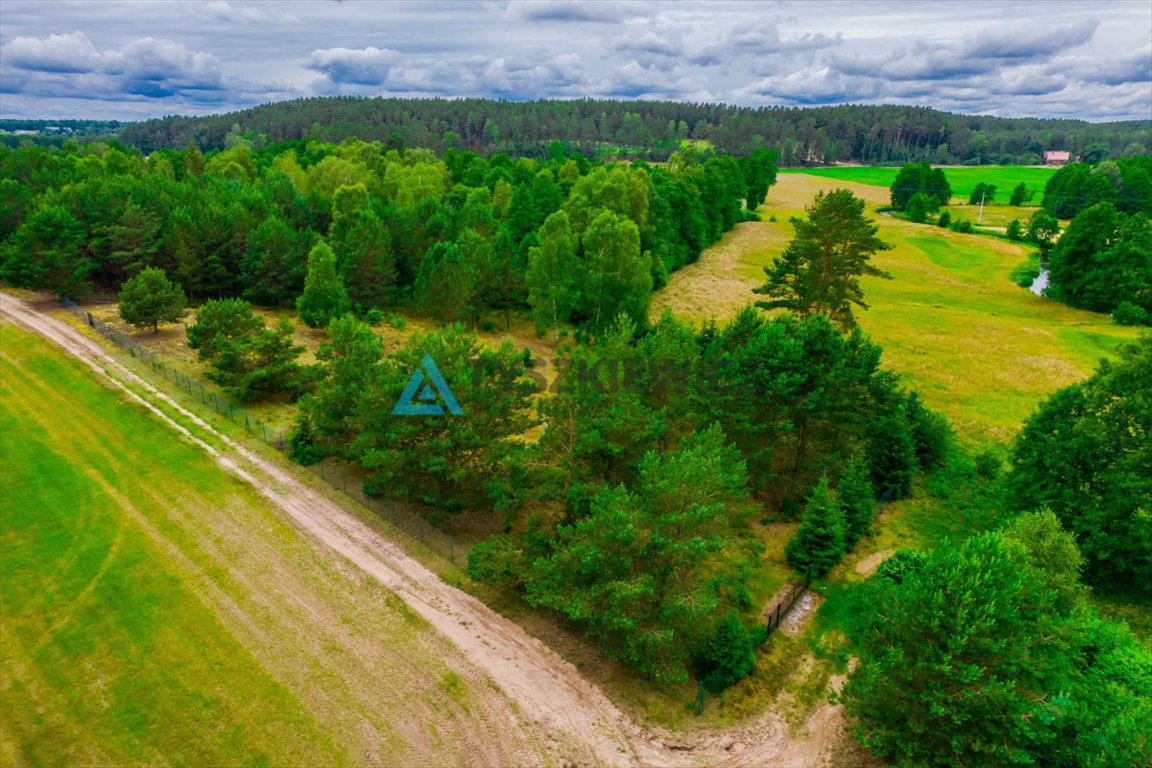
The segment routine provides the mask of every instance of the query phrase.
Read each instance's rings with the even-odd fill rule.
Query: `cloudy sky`
[[[960,112],[1013,116],[1072,117],[1091,120],[1152,119],[1152,4],[1145,0],[1096,0],[1035,3],[992,0],[953,2],[737,2],[519,1],[434,2],[189,0],[168,2],[0,0],[0,117],[75,117],[137,119],[175,113],[204,114],[311,95],[485,96],[511,99],[593,97],[690,100],[750,105],[806,105],[844,103],[911,103]]]

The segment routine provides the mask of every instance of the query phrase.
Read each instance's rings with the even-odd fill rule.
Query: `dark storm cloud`
[[[522,2],[518,0],[394,2],[243,2],[236,0],[145,2],[114,0],[100,2],[5,0],[0,23],[0,115],[17,117],[77,115],[130,118],[179,112],[200,113],[307,95],[491,96],[509,99],[595,97],[716,101],[741,104],[911,103],[964,111],[1103,119],[1152,117],[1152,4],[1117,0],[1082,3],[914,3],[880,0],[867,3],[715,2]]]

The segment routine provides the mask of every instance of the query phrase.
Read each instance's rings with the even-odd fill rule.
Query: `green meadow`
[[[962,197],[965,202],[977,184],[982,182],[997,185],[997,202],[1007,203],[1013,188],[1022,182],[1037,192],[1032,203],[1038,205],[1045,185],[1058,168],[1054,166],[943,166],[954,197]],[[830,168],[782,169],[780,174],[801,174],[889,188],[900,170],[896,167],[840,166]]]
[[[1118,345],[1137,336],[1137,329],[1115,325],[1108,316],[1077,310],[1034,295],[1010,281],[1011,269],[1028,258],[1028,246],[978,234],[961,234],[926,224],[917,224],[873,213],[881,237],[894,247],[874,257],[874,264],[894,275],[892,280],[865,279],[862,283],[869,309],[856,311],[860,327],[884,347],[884,363],[903,376],[908,385],[918,390],[929,405],[946,413],[963,443],[1008,442],[1041,399],[1055,390],[1090,375],[1102,357],[1111,356]],[[761,221],[740,225],[702,255],[701,260],[672,275],[667,286],[655,295],[653,315],[667,308],[697,321],[712,317],[722,321],[756,298],[750,291],[764,280],[763,268],[780,254],[793,234],[789,218],[800,215],[818,191],[845,186],[877,208],[887,199],[887,189],[808,174],[782,174],[761,210]]]
[[[476,730],[474,693],[462,682],[448,693],[439,684],[451,671],[455,651],[388,591],[346,575],[346,568],[323,555],[251,489],[146,411],[98,382],[87,368],[15,326],[0,322],[0,448],[2,511],[0,518],[0,646],[0,765],[325,765],[466,762],[472,748],[461,735]],[[500,762],[501,744],[481,746],[486,758]],[[437,723],[430,733],[405,722]]]

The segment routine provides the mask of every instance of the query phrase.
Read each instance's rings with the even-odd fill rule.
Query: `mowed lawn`
[[[966,203],[974,187],[981,182],[997,185],[996,202],[1007,204],[1012,191],[1021,181],[1037,193],[1032,203],[1039,204],[1045,184],[1059,168],[1055,166],[941,166],[944,170],[954,198],[962,198]],[[797,169],[782,169],[781,174],[802,174],[889,188],[900,169],[896,167],[840,166],[827,168]]]
[[[969,444],[1009,440],[1044,395],[1090,374],[1102,357],[1111,355],[1119,344],[1138,335],[1135,329],[1114,325],[1107,316],[1076,310],[1031,294],[1009,281],[1010,270],[1028,255],[1025,246],[985,236],[967,235],[876,215],[881,237],[895,247],[875,257],[874,263],[894,276],[895,280],[865,279],[862,283],[869,309],[856,312],[862,328],[884,347],[884,364],[902,374],[908,384],[921,392],[928,404],[948,414],[963,441]],[[887,201],[887,189],[810,175],[782,174],[762,210],[762,221],[738,225],[695,263],[671,276],[652,304],[654,316],[666,307],[693,320],[725,319],[756,298],[750,289],[764,282],[763,267],[779,255],[792,236],[791,216],[799,216],[819,190],[846,187],[869,202],[869,210]]]
[[[208,456],[97,379],[86,367],[17,327],[0,322],[0,498],[0,647],[0,761],[3,765],[120,764],[217,765],[458,764],[515,761],[516,734],[493,739],[491,721],[493,691],[463,681],[459,654],[392,595],[309,543],[250,488],[223,472]]]

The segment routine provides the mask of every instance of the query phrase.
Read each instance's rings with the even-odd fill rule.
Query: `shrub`
[[[316,464],[323,460],[325,453],[322,447],[317,444],[315,432],[311,424],[311,420],[301,415],[296,421],[288,439],[289,457],[300,465],[309,466]]]
[[[373,308],[367,311],[364,315],[365,322],[374,327],[381,325],[385,319],[385,315],[381,310]]]
[[[728,612],[717,625],[714,631],[694,658],[694,665],[703,685],[716,694],[752,673],[755,666],[754,644],[752,635],[734,612]]]
[[[938,227],[946,228],[950,226],[951,222],[951,215],[949,211],[945,211],[940,214],[936,223]]]
[[[1010,240],[1019,241],[1023,239],[1024,233],[1022,225],[1019,219],[1013,219],[1006,228],[1006,235]]]
[[[1149,324],[1152,319],[1144,309],[1128,301],[1123,301],[1113,311],[1111,316],[1114,322],[1121,325],[1127,325],[1132,326]]]
[[[978,476],[990,480],[996,478],[1002,469],[1003,463],[1002,457],[995,451],[991,449],[985,449],[976,455],[974,459],[974,468]]]
[[[1035,256],[1031,256],[1027,261],[1021,263],[1014,267],[1010,275],[1010,279],[1017,285],[1024,288],[1029,288],[1040,274],[1039,260]]]
[[[900,585],[908,576],[921,570],[926,560],[926,556],[921,552],[905,548],[899,548],[889,557],[879,564],[876,570],[876,576],[881,579],[885,579]]]
[[[945,416],[924,406],[917,393],[913,392],[908,396],[906,410],[911,425],[913,442],[920,467],[926,470],[931,467],[943,463],[953,436],[951,425]]]
[[[926,220],[929,206],[927,196],[923,193],[918,192],[911,197],[906,204],[904,210],[908,219],[916,223],[922,223]]]

